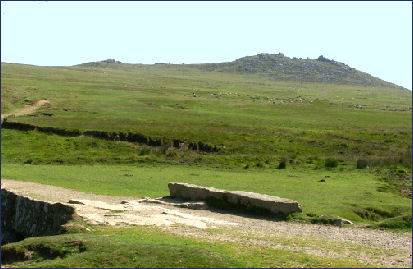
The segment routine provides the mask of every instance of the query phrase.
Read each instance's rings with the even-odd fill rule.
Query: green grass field
[[[313,216],[334,215],[350,219],[357,225],[411,232],[411,145],[412,137],[411,92],[398,89],[322,83],[283,82],[252,74],[247,75],[205,71],[180,65],[120,66],[113,68],[66,67],[41,67],[13,64],[2,64],[1,97],[2,113],[8,113],[40,99],[48,99],[51,105],[43,107],[33,115],[7,118],[8,122],[27,123],[43,127],[56,127],[67,130],[119,132],[131,132],[166,141],[177,139],[186,143],[199,142],[218,147],[218,152],[204,152],[164,145],[158,146],[122,141],[111,141],[85,136],[72,137],[35,131],[1,129],[2,157],[2,178],[36,182],[75,189],[80,191],[111,195],[156,197],[168,195],[167,183],[173,181],[186,182],[232,190],[252,191],[294,199],[302,203],[303,213],[292,216],[289,221],[309,222]],[[349,260],[323,259],[306,254],[270,249],[252,249],[241,250],[228,243],[218,244],[174,236],[146,228],[118,229],[102,228],[95,232],[28,239],[8,245],[14,248],[24,248],[31,244],[44,244],[54,246],[61,251],[71,236],[87,243],[87,251],[51,260],[40,257],[32,262],[15,263],[20,266],[141,266],[146,267],[207,266],[235,267],[328,266],[359,266]],[[108,245],[108,240],[119,250],[110,254],[103,251]],[[365,160],[367,168],[356,169],[357,160]],[[336,164],[326,168],[326,160]],[[285,169],[278,169],[280,163],[285,163]]]

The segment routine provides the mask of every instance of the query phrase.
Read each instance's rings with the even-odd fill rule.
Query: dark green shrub
[[[400,167],[397,171],[398,174],[402,175],[407,174],[407,171],[405,169],[401,168]]]
[[[367,168],[368,164],[367,160],[363,159],[359,159],[358,161],[357,159],[356,168],[359,169],[363,169]]]
[[[97,142],[95,141],[91,141],[89,145],[94,148],[98,146]]]
[[[170,159],[179,159],[180,156],[178,150],[174,149],[176,148],[171,147],[169,148],[165,151],[165,153],[166,157]]]
[[[338,166],[338,161],[335,159],[331,159],[329,158],[325,160],[325,167],[328,168],[334,168]]]
[[[258,168],[263,168],[264,167],[263,163],[259,162],[256,164],[257,169]]]
[[[372,226],[374,227],[375,226],[380,228],[395,229],[411,229],[412,227],[412,216],[409,214],[405,215],[399,216],[393,218],[389,218],[382,221]]]
[[[138,155],[142,156],[143,155],[148,155],[150,153],[150,149],[146,148],[140,148],[138,151]]]
[[[286,159],[282,159],[279,164],[278,167],[278,169],[285,169],[286,167],[286,163],[287,163]]]

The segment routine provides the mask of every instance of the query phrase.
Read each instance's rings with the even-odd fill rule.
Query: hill
[[[237,59],[231,62],[221,63],[192,64],[180,65],[160,63],[154,65],[173,66],[185,66],[197,68],[203,71],[209,71],[237,73],[258,74],[264,75],[274,80],[287,81],[312,82],[325,82],[339,84],[348,84],[369,86],[376,87],[387,87],[398,88],[402,90],[407,90],[405,88],[372,76],[368,73],[362,72],[343,63],[326,58],[322,55],[315,59],[290,58],[281,53],[275,54],[262,53],[252,56],[248,56]],[[78,65],[85,67],[104,67],[119,68],[124,67],[129,68],[146,66],[142,64],[125,64],[113,59],[102,60],[104,61],[86,63]]]

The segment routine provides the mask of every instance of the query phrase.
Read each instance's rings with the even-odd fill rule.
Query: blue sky
[[[221,62],[259,53],[276,53],[281,52],[290,57],[315,58],[322,55],[347,64],[360,70],[411,89],[412,79],[412,2],[144,2],[57,2],[37,1],[35,2],[1,2],[1,61],[43,65],[70,65],[109,58],[131,63],[152,63],[159,62],[182,63]]]

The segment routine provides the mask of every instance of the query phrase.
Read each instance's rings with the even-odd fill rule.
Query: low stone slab
[[[269,213],[276,216],[284,215],[285,216],[295,212],[302,212],[300,204],[296,201],[288,199],[251,192],[233,191],[227,191],[209,187],[203,187],[191,184],[174,182],[168,184],[170,192],[170,196],[193,201],[205,201],[209,204],[216,207],[239,209],[261,213]]]
[[[352,225],[353,223],[349,220],[342,218],[338,216],[334,216],[322,215],[312,221],[314,223],[318,223],[334,225],[340,227],[341,227],[346,224]]]

